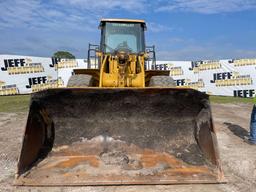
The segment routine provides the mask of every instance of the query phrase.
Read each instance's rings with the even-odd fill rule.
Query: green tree
[[[53,56],[53,57],[57,58],[66,59],[75,59],[75,56],[69,52],[67,51],[58,51],[54,53]]]

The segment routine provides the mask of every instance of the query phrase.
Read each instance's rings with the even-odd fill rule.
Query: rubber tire
[[[149,83],[149,87],[176,87],[176,83],[172,77],[168,76],[152,76]]]
[[[76,75],[72,75],[69,79],[67,85],[67,87],[91,87],[92,85],[92,83],[93,79],[91,75],[83,74],[78,74]]]

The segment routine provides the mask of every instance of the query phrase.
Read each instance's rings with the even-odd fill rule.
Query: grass
[[[238,97],[222,96],[210,96],[210,102],[213,103],[220,103],[224,104],[233,103],[242,103],[253,104],[253,99],[251,98],[244,98]]]
[[[0,96],[0,112],[21,112],[28,111],[30,98],[30,95],[16,95],[14,96]]]
[[[0,112],[23,112],[28,111],[29,105],[30,95],[17,95],[15,96],[0,96]],[[224,96],[210,96],[210,99],[211,103],[221,103],[225,104],[232,103],[245,103],[252,104],[254,99],[246,98],[230,97]]]

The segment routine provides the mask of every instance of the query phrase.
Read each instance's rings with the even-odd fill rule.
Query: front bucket
[[[208,97],[206,94],[191,89],[157,88],[118,89],[104,88],[68,88],[66,89],[55,89],[47,90],[33,94],[21,152],[18,164],[17,176],[15,181],[15,185],[31,185],[36,186],[49,185],[53,186],[60,185],[110,185],[133,184],[165,184],[188,183],[216,183],[224,181],[217,148],[216,135],[213,128],[212,119]]]

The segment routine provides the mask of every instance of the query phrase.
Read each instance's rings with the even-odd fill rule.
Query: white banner
[[[184,87],[189,87],[206,93],[212,95],[232,96],[239,97],[254,97],[256,94],[256,59],[232,59],[228,60],[217,60],[195,61],[158,61],[157,64],[156,69],[165,70],[170,70],[170,74],[176,82],[177,86]]]
[[[156,66],[150,68],[158,70],[170,70],[170,74],[176,82],[177,86],[184,87],[188,87],[213,95],[233,96],[242,97],[254,97],[256,93],[256,59],[229,59],[231,60],[201,61],[157,61]],[[43,89],[59,87],[65,87],[72,73],[74,68],[87,68],[87,62],[82,59],[57,59],[38,57],[25,56],[7,55],[0,55],[0,95],[8,95],[32,93]]]
[[[0,95],[5,95],[30,93],[36,91],[40,89],[40,85],[42,86],[46,86],[53,83],[56,79],[57,75],[56,71],[49,66],[52,64],[52,60],[49,58],[37,57],[23,56],[5,55],[1,55],[0,58]]]

